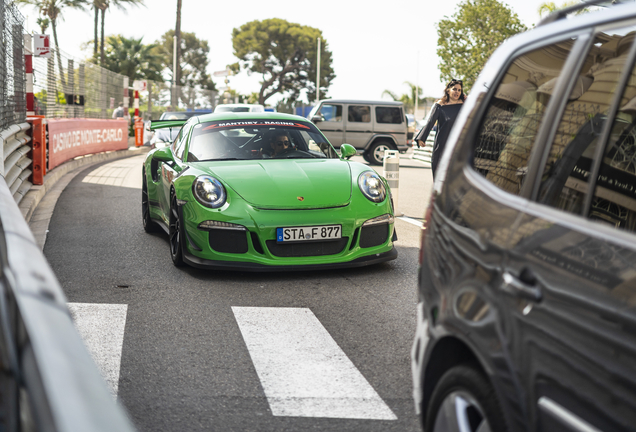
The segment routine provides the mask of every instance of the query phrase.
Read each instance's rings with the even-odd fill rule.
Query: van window
[[[613,122],[610,136],[604,152],[592,199],[592,203],[588,218],[609,224],[614,227],[634,232],[636,228],[636,66],[632,66],[631,74],[623,91],[616,116]],[[633,38],[634,33],[626,35]]]
[[[362,122],[366,123],[371,121],[371,111],[370,106],[366,105],[349,105],[348,110],[348,122]]]
[[[580,73],[575,78],[575,85],[570,95],[552,144],[543,174],[538,201],[575,214],[581,214],[584,202],[593,161],[598,146],[604,144],[599,141],[607,120],[608,110],[618,90],[619,80],[626,67],[627,56],[634,40],[633,28],[622,29],[611,35],[603,33],[597,34]],[[597,181],[597,190],[602,196],[609,188],[620,195],[619,180],[623,175],[609,166],[610,160],[617,156],[621,147],[633,149],[629,136],[633,117],[626,106],[636,95],[636,77],[632,77],[623,93],[618,115],[613,124],[610,144],[607,149],[612,156],[606,154],[604,166],[605,175],[601,174]],[[594,206],[600,208],[591,210],[590,216],[619,225],[627,221],[620,222],[610,215],[611,211],[600,199]],[[630,185],[634,178],[630,176]]]
[[[476,138],[473,156],[473,167],[493,183],[507,192],[519,194],[527,173],[528,160],[547,105],[551,96],[551,91],[574,44],[575,39],[568,39],[561,42],[536,49],[517,57],[509,67],[489,104],[486,115],[481,125],[479,134]]]
[[[342,105],[328,104],[323,104],[319,110],[318,115],[321,115],[324,119],[324,121],[333,122],[338,122],[342,121]]]
[[[376,123],[397,124],[402,124],[402,109],[398,107],[375,107],[376,115]]]

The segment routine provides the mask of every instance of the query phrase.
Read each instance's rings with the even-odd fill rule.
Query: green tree
[[[208,57],[210,49],[207,41],[201,40],[196,37],[195,33],[181,32],[180,47],[182,54],[177,65],[179,69],[177,85],[211,91],[216,90],[214,83],[206,70],[209,63]],[[156,42],[157,46],[156,51],[160,58],[164,71],[168,71],[171,76],[176,76],[173,72],[174,30],[169,30]],[[180,95],[181,100],[187,105],[192,107],[194,94],[182,91]]]
[[[135,80],[144,79],[158,81],[163,81],[161,73],[163,68],[160,57],[156,52],[157,45],[153,44],[145,45],[141,42],[143,38],[127,38],[121,35],[107,36],[106,41],[107,46],[105,56],[104,67],[112,71],[129,77],[131,83]]]
[[[541,4],[538,9],[538,13],[542,18],[544,13],[549,15],[557,11],[573,5],[579,4],[579,1],[575,0],[571,0],[573,1],[568,1],[564,2],[561,6],[557,6],[554,2],[546,2]],[[573,13],[576,14],[581,14],[587,12],[588,10],[587,8],[583,8],[578,10]]]
[[[18,4],[21,4],[34,6],[40,15],[48,19],[52,29],[56,51],[56,55],[62,83],[65,88],[66,86],[66,82],[63,71],[64,71],[59,46],[57,34],[57,27],[58,19],[63,20],[62,11],[66,8],[72,8],[83,9],[85,5],[85,0],[16,0]]]
[[[508,38],[527,29],[525,25],[520,21],[518,15],[498,0],[466,0],[459,4],[459,10],[450,18],[446,18],[437,23],[438,43],[437,53],[441,61],[439,66],[441,80],[447,82],[454,78],[462,78],[465,92],[469,91],[487,60],[497,47]]]
[[[321,98],[326,93],[335,75],[332,65],[332,56],[327,43],[319,29],[288,22],[277,18],[260,21],[254,20],[232,30],[232,39],[234,54],[240,61],[230,66],[236,72],[243,68],[250,73],[259,73],[263,76],[258,102],[263,105],[272,95],[279,94],[285,96],[288,102],[292,103],[300,97],[302,91],[306,91],[309,99],[316,93],[317,51],[317,39],[321,39],[320,86]]]

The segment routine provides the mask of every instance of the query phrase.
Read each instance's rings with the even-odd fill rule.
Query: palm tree
[[[389,90],[385,90],[382,94],[383,96],[386,95],[390,97],[394,100],[403,102],[406,111],[410,111],[414,108],[416,97],[419,105],[425,100],[422,97],[422,89],[415,85],[407,81],[403,83],[409,86],[410,92],[399,96],[393,92]]]
[[[65,8],[74,8],[83,9],[86,0],[16,0],[18,4],[32,5],[37,9],[39,14],[49,19],[53,34],[56,52],[62,85],[66,88],[66,81],[64,77],[62,61],[59,46],[57,34],[57,20],[62,19],[62,10]]]
[[[163,67],[161,56],[156,53],[156,44],[143,45],[142,41],[143,37],[138,39],[134,38],[127,38],[121,35],[106,37],[107,46],[104,67],[112,71],[129,77],[131,82],[138,79],[145,79],[159,81],[163,81],[161,74]]]
[[[99,39],[100,51],[100,64],[103,65],[105,60],[105,14],[112,4],[113,5],[125,11],[127,5],[139,6],[140,5],[144,6],[144,0],[88,0],[92,2],[92,7],[94,11],[94,57],[97,57],[98,32],[99,20],[99,16],[101,11],[101,38]]]

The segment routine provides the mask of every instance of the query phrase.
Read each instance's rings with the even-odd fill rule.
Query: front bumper
[[[388,200],[377,205],[366,200],[355,205],[349,204],[338,208],[306,210],[275,210],[254,208],[244,201],[235,199],[233,203],[216,210],[205,208],[194,200],[189,200],[180,207],[185,232],[184,241],[184,258],[190,265],[201,268],[238,269],[255,271],[300,270],[365,266],[397,258],[393,243],[395,237],[394,224],[389,222],[364,226],[365,222],[391,212]],[[311,241],[295,243],[276,243],[276,229],[282,227],[321,226],[341,224],[341,239],[334,241]],[[217,221],[224,226],[217,229],[201,228],[204,221]],[[239,226],[241,230],[231,230]]]

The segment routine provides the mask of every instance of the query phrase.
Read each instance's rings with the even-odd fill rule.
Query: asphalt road
[[[44,251],[66,294],[70,305],[120,305],[106,314],[102,324],[108,334],[120,325],[123,331],[117,353],[100,353],[97,363],[110,361],[117,396],[140,431],[416,431],[420,430],[413,406],[409,355],[415,327],[416,279],[419,239],[419,226],[432,184],[430,169],[401,155],[399,208],[410,220],[397,219],[398,260],[360,269],[306,272],[260,273],[210,271],[174,267],[171,262],[166,234],[145,234],[141,224],[141,156],[84,169],[73,178],[59,198],[51,219]],[[282,415],[274,412],[263,383],[264,373],[255,367],[256,353],[248,349],[246,330],[240,325],[237,313],[242,308],[277,308],[297,308],[312,314],[394,415],[394,419],[345,418],[318,416]],[[99,339],[100,333],[89,326],[87,340]],[[341,404],[345,412],[348,401],[344,398]]]

